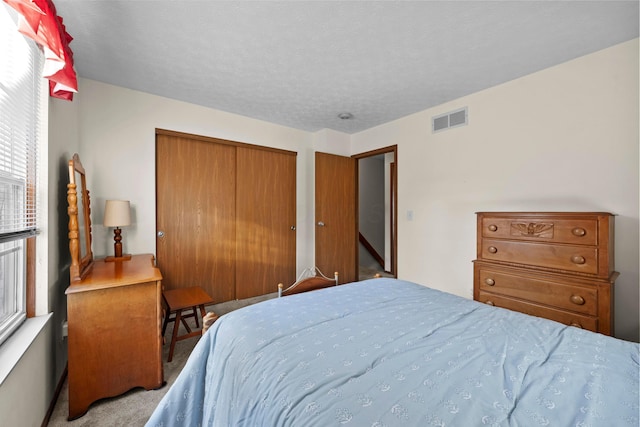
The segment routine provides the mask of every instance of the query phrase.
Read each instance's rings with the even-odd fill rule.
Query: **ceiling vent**
[[[468,124],[468,114],[467,107],[465,107],[460,109],[437,116],[432,117],[432,132],[437,132],[445,130],[450,128],[462,126]]]

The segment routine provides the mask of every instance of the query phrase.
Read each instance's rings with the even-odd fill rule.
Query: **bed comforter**
[[[146,426],[373,426],[639,426],[639,345],[523,314],[489,306],[409,282],[393,279],[375,279],[258,303],[222,316],[200,339],[186,365],[149,420]]]

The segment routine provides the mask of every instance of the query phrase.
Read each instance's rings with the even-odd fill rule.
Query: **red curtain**
[[[77,77],[73,65],[73,54],[68,44],[74,39],[67,33],[61,17],[57,16],[56,9],[51,0],[2,0],[20,14],[18,26],[18,31],[32,39],[42,47],[45,57],[43,76],[49,80],[50,96],[71,101],[73,97],[73,93],[77,93]]]

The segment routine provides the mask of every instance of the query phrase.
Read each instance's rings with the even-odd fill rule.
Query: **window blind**
[[[18,16],[13,10],[0,3],[0,278],[0,345],[22,324],[26,317],[27,271],[26,237],[35,233],[37,205],[36,196],[37,147],[39,143],[39,132],[46,105],[41,96],[43,84],[41,76],[45,56],[33,41],[27,39],[18,32],[16,26]]]
[[[43,113],[40,100],[41,78],[44,56],[36,44],[19,33],[16,28],[17,14],[4,6],[0,14],[0,56],[2,63],[0,67],[0,243],[25,237],[35,233],[37,205],[36,191],[37,151],[40,123]]]

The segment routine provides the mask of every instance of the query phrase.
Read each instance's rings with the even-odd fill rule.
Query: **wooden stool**
[[[201,335],[201,330],[192,331],[185,319],[190,317],[194,317],[196,328],[199,328],[197,309],[199,307],[201,315],[204,319],[205,313],[204,305],[213,304],[213,300],[201,287],[195,286],[196,287],[174,289],[163,291],[163,299],[167,307],[167,312],[164,320],[162,332],[164,336],[168,323],[173,321],[174,325],[168,358],[167,362],[171,362],[173,356],[175,344],[178,341]],[[178,330],[181,322],[187,330],[186,334],[178,336]],[[192,310],[191,313],[183,314],[183,310]]]

